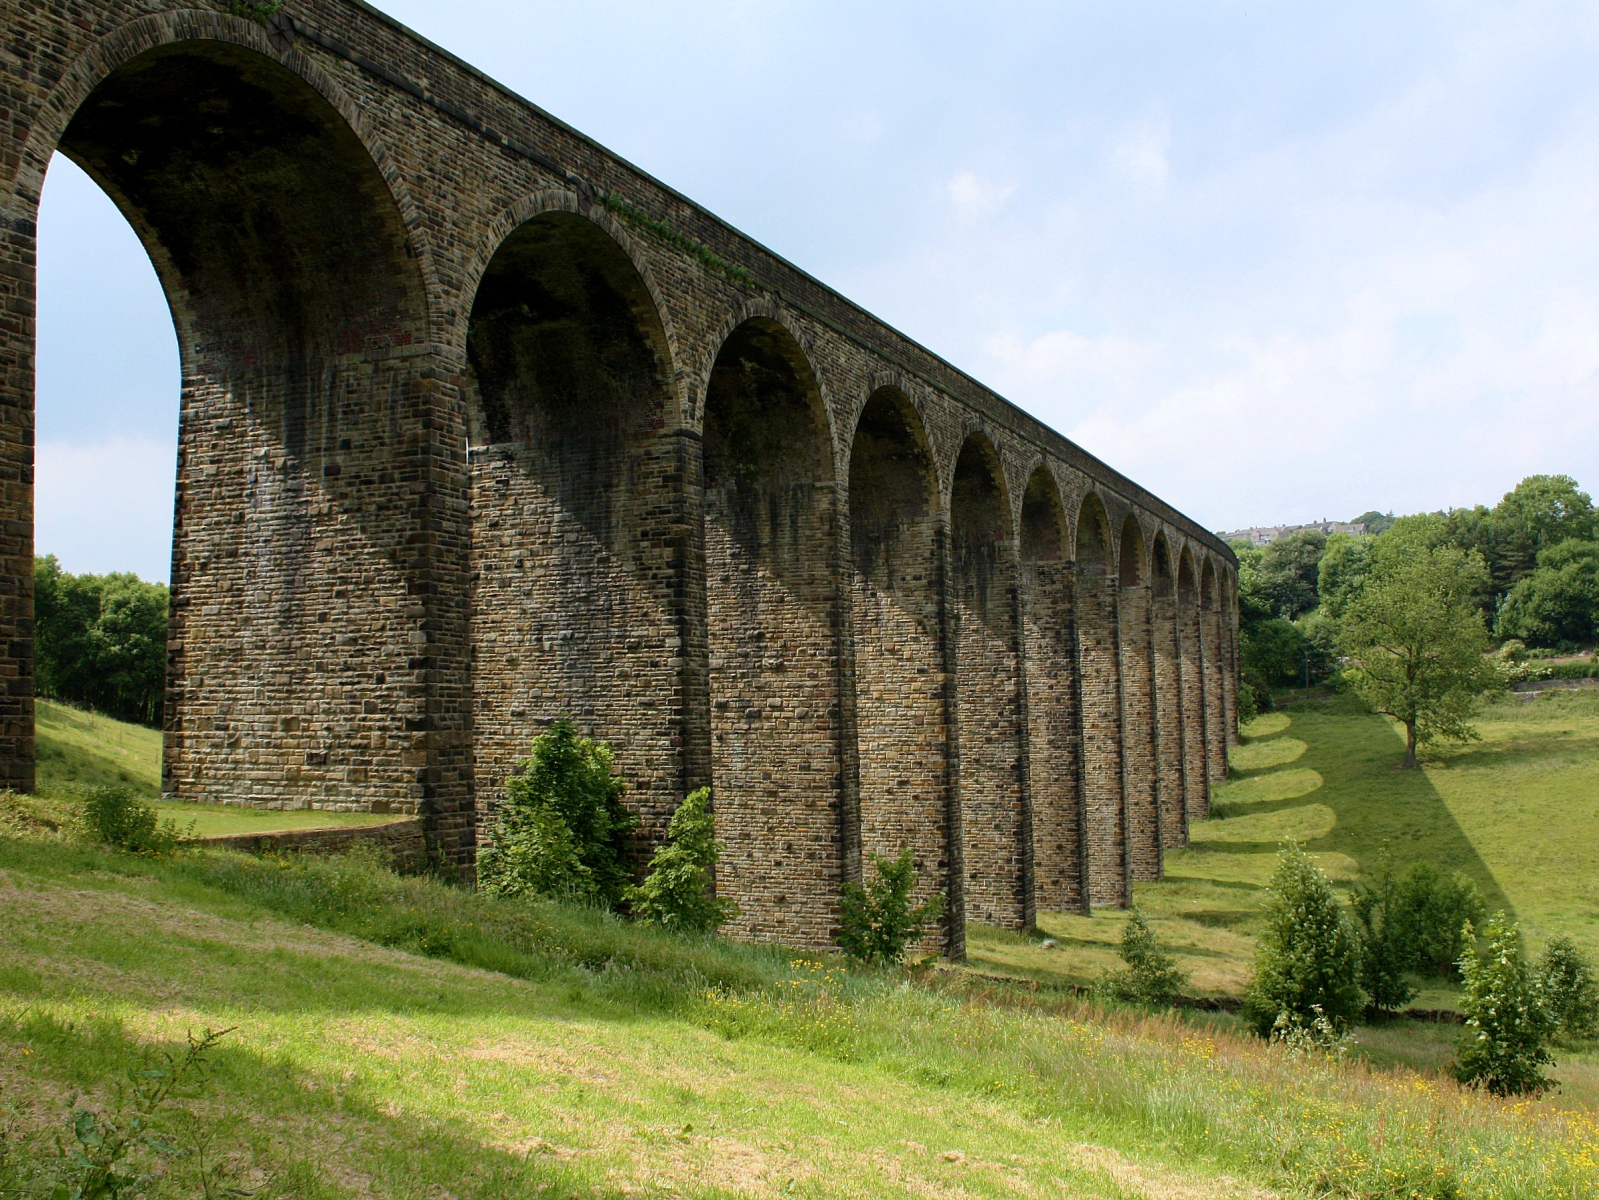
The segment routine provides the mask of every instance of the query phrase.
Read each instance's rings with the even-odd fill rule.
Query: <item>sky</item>
[[[577,5],[505,0],[384,0],[381,8],[701,204],[973,375],[1213,530],[1492,502],[1528,473],[1566,473],[1599,487],[1599,4],[1588,3],[1192,2],[718,0]],[[81,172],[60,158],[47,179],[40,225],[37,545],[74,571],[126,569],[164,580],[169,559],[178,380],[177,352],[161,291],[133,232]]]

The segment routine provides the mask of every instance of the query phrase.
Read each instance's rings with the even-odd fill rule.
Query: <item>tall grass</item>
[[[628,924],[598,910],[513,902],[468,893],[428,878],[400,878],[367,858],[275,862],[207,853],[153,864],[68,847],[0,839],[0,865],[44,874],[85,870],[151,875],[174,898],[212,907],[221,900],[397,948],[556,986],[573,1002],[603,1012],[666,1014],[738,1041],[781,1046],[865,1067],[918,1085],[1010,1104],[1033,1119],[1100,1131],[1107,1141],[1238,1172],[1291,1193],[1316,1196],[1515,1200],[1586,1199],[1599,1195],[1599,1126],[1592,1114],[1565,1112],[1549,1102],[1507,1103],[1464,1090],[1446,1080],[1303,1057],[1187,1019],[1093,1006],[1060,993],[931,973],[851,969],[832,956],[805,956],[713,938],[686,938]]]

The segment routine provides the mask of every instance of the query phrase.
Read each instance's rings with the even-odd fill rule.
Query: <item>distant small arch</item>
[[[1023,494],[1020,527],[1020,551],[1023,562],[1033,563],[1062,561],[1067,555],[1069,542],[1065,511],[1058,484],[1048,466],[1041,463],[1032,471]]]
[[[1196,599],[1197,583],[1192,554],[1190,548],[1185,545],[1180,554],[1177,578],[1177,588],[1179,601],[1185,605],[1193,605]]]
[[[1206,555],[1201,571],[1200,584],[1200,597],[1201,609],[1206,612],[1217,611],[1217,585],[1216,574],[1212,560]]]
[[[1119,580],[1122,587],[1136,587],[1146,582],[1145,553],[1143,531],[1135,515],[1130,512],[1123,521],[1119,554]]]
[[[857,417],[849,448],[850,539],[855,568],[863,575],[870,575],[891,557],[902,535],[928,518],[938,510],[937,476],[930,441],[917,409],[904,392],[896,387],[880,387],[871,394]]]
[[[1079,573],[1091,575],[1109,575],[1112,563],[1109,521],[1103,504],[1095,493],[1090,491],[1084,497],[1079,509],[1075,542],[1075,561]]]
[[[1172,596],[1175,582],[1171,558],[1170,546],[1164,530],[1158,530],[1152,543],[1150,559],[1151,567],[1151,578],[1153,593],[1157,598],[1167,598]]]

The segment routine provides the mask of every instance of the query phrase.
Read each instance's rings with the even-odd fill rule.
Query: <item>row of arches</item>
[[[473,829],[541,724],[564,713],[612,743],[652,834],[689,788],[713,784],[726,854],[718,884],[740,903],[744,933],[793,941],[830,941],[840,889],[874,855],[913,849],[926,891],[945,890],[953,903],[943,945],[958,953],[963,919],[1026,926],[1038,909],[1121,902],[1205,805],[1207,781],[1224,769],[1231,710],[1227,593],[1213,562],[1128,518],[1116,531],[1099,495],[1067,496],[1049,465],[1033,470],[1016,505],[994,440],[971,430],[943,471],[928,422],[959,423],[959,403],[870,387],[851,423],[827,403],[808,349],[779,311],[706,319],[730,307],[665,248],[635,240],[573,194],[535,192],[476,224],[496,240],[464,251],[455,290],[416,236],[426,226],[314,68],[256,45],[260,32],[213,17],[191,30],[176,16],[141,32],[83,95],[51,146],[77,160],[117,203],[148,248],[171,303],[183,363],[166,754],[167,790],[192,799],[423,810],[446,849],[469,855]],[[32,418],[7,411],[0,429],[9,463]],[[5,579],[26,579],[32,555],[5,545]],[[436,335],[456,308],[468,313],[460,346]],[[22,629],[27,614],[0,589],[7,629]],[[5,708],[3,735],[21,747],[20,709]],[[685,369],[683,345],[705,345],[706,370]],[[31,379],[17,374],[6,390],[31,398]]]

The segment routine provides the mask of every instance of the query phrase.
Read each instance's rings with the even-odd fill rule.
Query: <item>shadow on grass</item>
[[[489,1200],[525,1196],[631,1197],[637,1190],[605,1184],[603,1167],[564,1162],[555,1148],[535,1138],[536,1148],[520,1154],[486,1143],[461,1121],[437,1116],[399,1117],[381,1088],[299,1066],[280,1054],[268,1055],[224,1041],[208,1055],[212,1082],[222,1101],[220,1107],[203,1099],[183,1107],[194,1116],[181,1122],[183,1138],[206,1132],[237,1149],[249,1146],[256,1163],[280,1176],[279,1185],[308,1200],[351,1194],[412,1195],[425,1180],[448,1181],[451,1195]],[[36,1078],[108,1098],[111,1086],[148,1062],[151,1045],[136,1038],[115,1018],[66,1023],[40,1012],[0,1023],[0,1036],[25,1050]],[[691,1194],[708,1197],[731,1195],[720,1188],[703,1187]],[[272,1118],[272,1136],[264,1138],[259,1123],[263,1114]],[[286,1145],[285,1128],[298,1127],[303,1136]],[[60,1124],[46,1134],[65,1133],[68,1114],[62,1110]],[[248,1121],[230,1114],[248,1112]]]
[[[1402,739],[1386,719],[1345,702],[1330,701],[1291,707],[1274,715],[1274,729],[1246,741],[1257,757],[1264,754],[1266,765],[1237,772],[1237,778],[1266,784],[1291,772],[1316,772],[1322,784],[1312,790],[1269,799],[1224,801],[1218,805],[1218,819],[1225,821],[1318,807],[1331,811],[1335,819],[1329,832],[1303,840],[1305,848],[1315,853],[1344,855],[1358,863],[1363,876],[1375,871],[1384,844],[1388,846],[1398,869],[1423,861],[1463,873],[1476,883],[1490,912],[1500,909],[1516,916],[1508,896],[1423,769],[1399,770],[1404,748]],[[1217,841],[1195,842],[1192,851],[1276,854],[1277,843],[1269,841]],[[1464,766],[1480,755],[1499,755],[1502,751],[1473,746],[1449,755],[1452,765]],[[1305,746],[1301,752],[1272,754],[1273,744],[1280,741]]]

